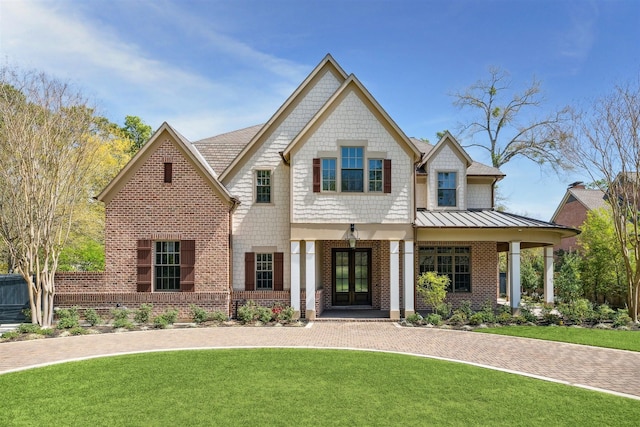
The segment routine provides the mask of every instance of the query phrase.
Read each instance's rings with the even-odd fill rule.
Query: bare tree
[[[575,138],[570,148],[571,159],[587,171],[599,187],[605,192],[613,215],[616,240],[624,262],[627,288],[627,302],[629,314],[635,322],[638,322],[638,308],[640,303],[640,159],[640,78],[634,84],[620,85],[616,86],[612,93],[597,100],[586,111],[575,115]]]
[[[494,167],[499,168],[516,157],[524,157],[541,165],[548,164],[557,171],[569,167],[564,158],[562,147],[568,138],[564,128],[569,118],[569,109],[565,108],[540,118],[532,116],[542,107],[544,101],[538,80],[534,79],[522,94],[514,93],[508,74],[495,66],[489,69],[489,79],[479,81],[463,91],[453,94],[454,105],[462,109],[471,109],[477,112],[476,119],[462,125],[461,134],[471,138],[471,142],[464,147],[478,147],[488,151]]]
[[[68,85],[42,73],[30,72],[5,67],[0,70],[0,234],[15,264],[15,271],[23,276],[28,286],[33,323],[48,326],[52,324],[55,289],[54,277],[60,252],[67,238],[75,205],[86,196],[86,187],[82,180],[90,166],[92,154],[95,150],[91,137],[93,113],[82,96]]]

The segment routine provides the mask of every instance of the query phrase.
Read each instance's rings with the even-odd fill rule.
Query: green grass
[[[508,326],[504,327],[483,329],[475,329],[478,332],[514,336],[564,342],[625,350],[640,351],[640,331],[601,330],[601,329],[558,327],[530,326]]]
[[[331,350],[285,349],[251,349],[247,350],[213,350],[149,353],[87,360],[0,375],[0,425],[80,425],[103,426],[136,425],[264,425],[385,425],[636,425],[640,414],[640,403],[635,400],[461,364],[397,354]]]

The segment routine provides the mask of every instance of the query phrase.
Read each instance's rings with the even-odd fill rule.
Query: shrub
[[[89,331],[82,327],[79,326],[69,329],[69,333],[72,335],[76,336],[77,335],[84,335],[89,333]]]
[[[453,314],[448,320],[449,323],[455,325],[461,325],[467,322],[467,318],[464,312],[459,310],[455,310]]]
[[[521,306],[520,311],[520,315],[524,318],[526,322],[536,323],[538,321],[538,317],[534,314],[532,310],[525,306]],[[509,310],[510,312],[510,307]]]
[[[422,325],[423,323],[423,316],[422,316],[418,313],[413,313],[406,317],[405,321],[410,324],[417,325]]]
[[[155,327],[163,329],[170,325],[174,324],[177,320],[179,314],[179,310],[175,309],[168,309],[168,310],[154,318],[153,321]]]
[[[21,334],[16,331],[15,330],[13,331],[8,331],[3,333],[0,337],[0,338],[10,340],[8,339],[13,339],[19,337],[20,335]]]
[[[74,307],[66,309],[60,309],[55,312],[58,318],[57,325],[56,324],[57,329],[71,329],[79,326],[80,317],[78,311],[78,307]]]
[[[449,277],[445,275],[439,275],[434,271],[422,273],[418,278],[416,289],[427,305],[431,306],[432,310],[435,312],[440,305],[444,302],[447,292],[446,290],[449,285],[450,281]]]
[[[129,319],[130,310],[124,308],[117,308],[111,310],[111,314],[113,318],[113,328],[121,328],[132,329],[133,325]]]
[[[613,327],[627,326],[632,323],[632,318],[629,316],[627,311],[623,309],[618,309],[613,319]]]
[[[452,309],[452,305],[449,303],[445,303],[443,302],[437,306],[435,312],[441,316],[443,318],[448,318],[451,314]]]
[[[217,322],[223,322],[227,320],[228,318],[226,314],[222,311],[218,310],[211,312],[208,317],[211,320]]]
[[[144,324],[148,323],[152,312],[153,304],[149,304],[143,303],[134,313],[134,321],[140,324]]]
[[[474,313],[474,312],[471,307],[471,301],[467,300],[462,300],[459,307],[456,311],[463,313],[466,318],[467,319],[471,317]]]
[[[49,328],[41,328],[37,333],[41,335],[48,336],[49,336],[53,335],[54,331],[53,329]]]
[[[30,322],[31,320],[31,316],[32,312],[30,308],[26,308],[22,310],[21,311],[25,318],[25,322],[26,321]]]
[[[501,311],[496,317],[496,321],[501,324],[508,324],[512,322],[514,320],[512,315],[510,311],[509,312]]]
[[[164,315],[158,315],[153,319],[153,323],[156,328],[165,329],[169,324],[168,320],[167,319]]]
[[[237,309],[237,317],[240,322],[244,324],[251,322],[257,319],[258,314],[257,310],[257,306],[254,301],[249,301]]]
[[[478,314],[481,314],[482,319],[482,323],[494,323],[495,321],[495,316],[493,304],[491,301],[488,300],[483,303],[481,310]]]
[[[203,323],[208,320],[209,316],[205,309],[199,307],[194,304],[190,304],[190,308],[191,316],[192,320],[197,324],[199,324]]]
[[[616,311],[610,308],[608,304],[605,303],[597,307],[596,311],[597,319],[600,322],[608,320],[613,320],[616,313]]]
[[[592,304],[587,299],[577,299],[572,302],[567,304],[558,304],[557,308],[561,315],[567,320],[573,323],[581,323],[585,321],[592,321],[596,319],[596,314],[593,310]]]
[[[430,313],[426,318],[426,323],[434,326],[438,326],[443,323],[442,322],[442,318],[439,314],[435,313]]]
[[[258,308],[257,306],[257,318],[260,322],[265,323],[267,323],[271,321],[273,317],[273,313],[271,309],[266,307],[259,306]]]
[[[29,333],[39,334],[41,329],[39,325],[35,324],[23,324],[25,323],[21,324],[16,328],[16,332],[19,334],[31,334]]]
[[[92,308],[91,308],[84,310],[84,316],[86,321],[92,326],[98,325],[102,323],[103,319],[99,316],[96,310]]]
[[[469,317],[468,322],[471,325],[479,325],[483,323],[485,323],[484,316],[482,312],[479,312],[475,313]]]
[[[295,312],[292,306],[285,306],[277,305],[272,308],[273,317],[276,321],[283,322],[289,322],[293,320],[294,314]]]

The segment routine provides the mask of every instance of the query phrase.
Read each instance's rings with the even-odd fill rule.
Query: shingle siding
[[[293,155],[291,163],[292,189],[292,223],[410,223],[412,218],[411,209],[413,163],[409,156],[366,105],[358,95],[351,91],[345,98],[318,127]],[[384,153],[384,158],[393,160],[391,193],[368,193],[367,165],[365,157],[364,172],[364,183],[365,191],[361,193],[343,193],[339,191],[331,193],[313,193],[312,163],[314,158],[322,157],[322,153],[335,152],[337,159],[336,166],[338,175],[340,171],[340,145],[365,146],[365,156],[369,153],[377,153],[370,158],[380,158],[380,154]]]
[[[341,83],[331,72],[326,72],[304,96],[280,124],[267,135],[266,139],[250,158],[245,159],[242,167],[229,181],[226,186],[232,194],[240,199],[241,203],[233,215],[233,260],[241,260],[233,264],[233,289],[244,290],[245,274],[243,261],[245,252],[253,252],[255,247],[276,247],[276,251],[285,253],[283,263],[284,275],[284,290],[290,289],[290,251],[289,244],[290,226],[289,167],[284,165],[280,154],[337,89]],[[254,203],[254,188],[255,184],[254,171],[260,169],[272,169],[272,203],[263,205]],[[311,162],[309,168],[307,173],[311,173]]]

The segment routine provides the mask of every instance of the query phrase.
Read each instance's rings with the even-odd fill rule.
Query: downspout
[[[233,214],[237,208],[240,204],[239,198],[233,197],[231,199],[232,203],[229,210],[229,214],[228,249],[229,247],[228,254],[229,259],[228,262],[229,267],[228,278],[229,295],[230,295],[228,311],[230,318],[232,313],[233,305],[233,238]]]

